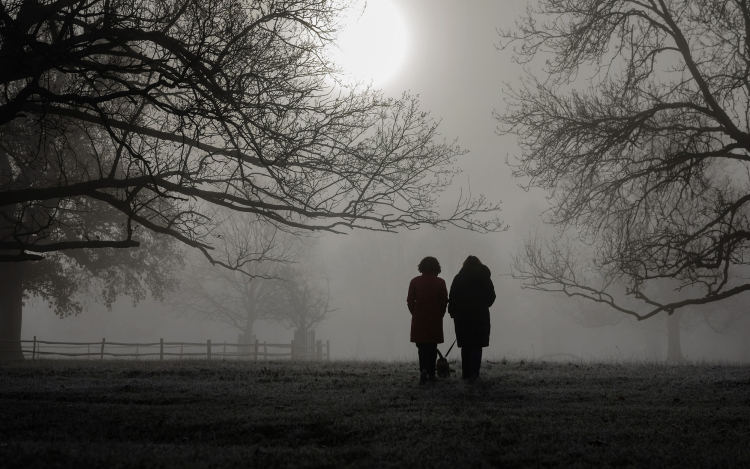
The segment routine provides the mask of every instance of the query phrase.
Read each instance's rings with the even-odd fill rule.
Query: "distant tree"
[[[54,313],[61,318],[81,313],[90,302],[96,301],[111,309],[113,303],[121,296],[129,297],[134,306],[149,295],[162,302],[176,287],[178,282],[177,274],[182,268],[181,252],[178,243],[168,237],[148,232],[139,233],[141,247],[137,249],[84,249],[50,253],[45,259],[34,262],[19,262],[7,263],[0,271],[0,293],[5,302],[0,306],[4,314],[0,319],[0,341],[17,341],[21,334],[23,306],[25,302],[45,301]],[[0,342],[0,359],[22,359],[21,346],[16,342]]]
[[[300,337],[305,337],[307,333],[330,316],[336,310],[330,307],[330,291],[325,273],[308,259],[297,265],[283,266],[279,273],[281,280],[277,282],[275,310],[269,317],[288,328],[294,328],[298,333]]]
[[[523,87],[509,91],[507,110],[497,113],[500,134],[517,134],[522,151],[514,172],[517,177],[528,178],[528,186],[548,190],[552,206],[547,220],[563,234],[582,241],[577,245],[554,240],[530,239],[515,263],[516,275],[533,288],[587,298],[643,320],[663,312],[672,315],[682,308],[713,304],[750,290],[748,279],[750,220],[748,209],[750,201],[750,69],[747,65],[750,40],[750,8],[745,0],[682,0],[668,1],[602,0],[542,0],[510,31],[502,31],[500,48],[514,47],[516,61],[526,64],[528,74]],[[583,76],[590,78],[584,87],[574,80]],[[538,73],[533,58],[545,60]],[[658,293],[668,288],[673,294]]]
[[[639,315],[639,302],[648,297],[649,305],[670,304],[691,293],[695,286],[681,287],[674,281],[667,279],[651,280],[644,288],[642,296],[633,294],[620,276],[602,269],[595,259],[581,254],[591,251],[588,246],[578,246],[577,251],[571,242],[553,242],[536,237],[528,237],[525,243],[524,251],[514,256],[512,264],[514,278],[522,280],[524,288],[546,292],[557,292],[566,294],[571,301],[558,303],[558,309],[574,318],[574,320],[585,327],[599,327],[618,324],[627,317],[634,317],[639,320],[655,318],[655,315]],[[745,317],[750,317],[750,311],[745,305],[743,295],[735,295],[716,303],[687,305],[668,313],[665,321],[667,340],[667,362],[676,363],[684,361],[681,342],[681,330],[691,330],[704,325],[716,333],[727,333]]]
[[[279,293],[280,271],[294,261],[303,249],[304,238],[295,233],[285,232],[256,216],[245,214],[233,214],[224,211],[223,215],[229,217],[219,228],[215,235],[220,238],[219,245],[225,252],[227,258],[237,259],[241,270],[229,269],[213,265],[201,256],[190,256],[187,267],[180,276],[180,287],[169,300],[173,308],[179,314],[220,322],[239,330],[247,338],[251,337],[256,320],[269,318],[278,310],[281,297]]]
[[[24,269],[10,262],[39,260],[47,253],[77,249],[138,247],[143,230],[164,234],[200,250],[213,263],[238,269],[233,260],[216,255],[211,234],[216,225],[211,216],[216,207],[253,214],[286,227],[339,232],[351,227],[384,230],[450,224],[481,232],[497,230],[497,219],[479,220],[475,216],[498,210],[481,197],[461,199],[452,213],[440,215],[435,202],[455,173],[454,158],[464,152],[454,144],[441,141],[436,124],[411,95],[389,100],[374,90],[349,90],[336,86],[336,65],[329,60],[329,51],[348,1],[312,0],[8,0],[0,8],[0,272],[6,282],[0,290],[0,325],[21,320],[17,309],[3,306],[18,303]],[[95,216],[105,205],[117,219],[102,225]]]

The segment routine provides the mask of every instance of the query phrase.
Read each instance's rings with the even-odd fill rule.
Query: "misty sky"
[[[499,299],[492,309],[493,332],[487,357],[511,354],[530,357],[553,353],[570,353],[578,356],[604,358],[621,353],[639,357],[665,346],[661,321],[645,328],[584,329],[553,309],[560,298],[546,298],[519,302],[533,293],[521,293],[518,282],[508,276],[511,253],[518,248],[525,233],[540,225],[539,218],[546,205],[542,192],[525,193],[504,161],[519,152],[513,138],[496,136],[492,111],[504,109],[503,92],[506,83],[515,83],[524,70],[511,62],[511,52],[496,50],[497,28],[508,28],[525,9],[525,2],[514,0],[392,0],[405,21],[408,44],[405,59],[393,77],[381,86],[387,95],[396,97],[406,90],[420,95],[422,108],[441,121],[441,133],[448,141],[457,138],[459,145],[471,152],[458,160],[463,172],[454,182],[456,189],[471,187],[473,194],[483,193],[492,201],[503,201],[501,218],[511,226],[508,232],[481,237],[456,231],[439,232],[426,227],[417,233],[382,235],[355,233],[345,236],[326,236],[321,240],[319,257],[330,275],[334,306],[340,309],[318,331],[318,338],[330,340],[335,358],[413,358],[417,351],[409,341],[409,316],[405,302],[409,278],[418,275],[416,266],[423,255],[435,255],[443,265],[443,276],[449,284],[466,255],[475,254],[491,267]],[[170,340],[236,340],[237,332],[217,324],[184,320],[167,313],[167,307],[148,300],[133,310],[128,300],[123,300],[109,313],[96,304],[79,317],[59,320],[41,303],[26,306],[22,338],[99,340],[105,335],[113,340],[151,340],[160,337]],[[702,330],[686,331],[682,346],[687,357],[711,357],[740,358],[741,350],[736,340],[725,340]],[[374,268],[385,281],[370,291],[352,289],[351,280]],[[292,332],[273,325],[259,324],[256,330],[261,340],[289,342]],[[445,316],[446,344],[440,348],[445,350],[454,337],[451,320]],[[374,253],[362,253],[365,249],[382,250],[378,265],[369,264]]]

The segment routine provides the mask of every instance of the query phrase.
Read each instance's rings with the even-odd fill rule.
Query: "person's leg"
[[[420,372],[426,370],[426,356],[424,346],[426,344],[417,343],[416,345],[418,349],[419,366]]]
[[[425,344],[426,351],[428,356],[427,359],[426,367],[429,378],[434,378],[436,370],[435,371],[437,356],[437,344]]]
[[[466,347],[462,349],[463,371],[463,378],[472,381],[476,380],[478,378],[481,361],[482,351],[481,347]]]
[[[481,365],[482,355],[482,347],[476,347],[473,351],[472,362],[473,360],[472,367],[472,375],[475,379],[479,377],[479,373]]]
[[[471,372],[470,367],[471,369],[471,357],[470,348],[466,347],[461,347],[462,371],[462,379],[469,379]]]
[[[428,375],[427,366],[429,360],[427,346],[430,344],[417,343],[419,361],[420,377],[420,385],[425,383]]]

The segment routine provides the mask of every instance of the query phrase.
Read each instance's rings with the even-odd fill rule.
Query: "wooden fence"
[[[330,341],[317,340],[313,345],[297,345],[294,340],[286,344],[279,344],[260,342],[256,339],[254,343],[214,343],[210,340],[204,342],[165,342],[163,338],[157,342],[139,343],[107,342],[105,337],[99,342],[58,342],[37,340],[35,335],[33,340],[9,341],[0,341],[0,345],[20,342],[24,357],[35,359],[51,356],[57,356],[75,358],[92,358],[104,359],[104,357],[121,358],[144,358],[164,360],[165,358],[204,358],[208,360],[233,358],[238,359],[249,359],[254,361],[284,358],[294,360],[330,360]]]

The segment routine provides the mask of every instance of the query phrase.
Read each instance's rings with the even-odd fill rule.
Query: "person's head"
[[[442,271],[440,265],[436,257],[429,256],[422,259],[418,266],[418,271],[421,273],[434,273],[438,274]]]
[[[463,264],[464,267],[471,266],[478,266],[482,265],[481,261],[476,256],[470,255],[466,258],[466,259]]]

